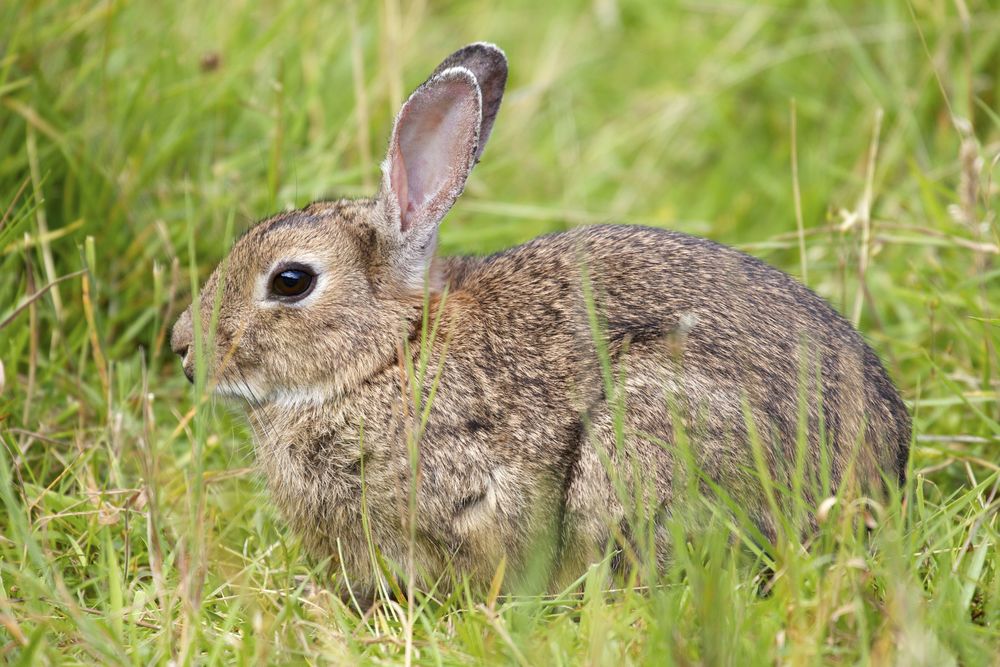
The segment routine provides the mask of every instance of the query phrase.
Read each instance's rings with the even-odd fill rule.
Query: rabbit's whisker
[[[243,390],[246,392],[244,396],[252,409],[251,412],[256,414],[262,432],[266,430],[270,431],[270,435],[277,442],[279,441],[277,430],[267,414],[265,404],[257,395],[253,390],[251,385],[242,369],[237,368],[235,369],[242,384]]]

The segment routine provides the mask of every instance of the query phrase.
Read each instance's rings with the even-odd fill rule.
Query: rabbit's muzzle
[[[191,353],[193,342],[193,326],[189,308],[182,313],[172,330],[170,343],[172,351],[176,354],[181,357],[183,370],[186,377],[192,384],[194,381],[194,366]]]

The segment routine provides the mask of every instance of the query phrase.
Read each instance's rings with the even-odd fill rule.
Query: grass
[[[150,2],[11,1],[0,6],[0,501],[0,657],[14,664],[409,662],[423,664],[1000,664],[1000,555],[997,518],[1000,451],[1000,239],[997,159],[1000,143],[1000,10],[988,0],[701,2],[617,0],[490,3]],[[442,252],[478,253],[500,249],[546,232],[602,220],[640,222],[699,234],[743,248],[800,277],[859,325],[893,374],[916,418],[911,471],[901,498],[882,507],[842,502],[824,506],[825,521],[808,552],[786,539],[768,557],[776,575],[765,586],[749,550],[732,549],[725,523],[675,537],[677,557],[648,590],[604,590],[595,571],[576,589],[548,597],[460,594],[448,603],[386,604],[364,618],[332,597],[276,514],[255,474],[244,420],[193,395],[164,342],[168,327],[241,229],[267,213],[326,196],[372,193],[393,113],[408,90],[456,46],[482,38],[502,44],[513,63],[508,94],[488,150],[442,230]]]

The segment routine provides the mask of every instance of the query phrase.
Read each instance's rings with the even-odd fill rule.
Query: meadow
[[[0,4],[0,552],[0,661],[12,664],[423,664],[1000,665],[1000,166],[1000,8],[991,0],[766,0],[641,0],[450,2],[6,0]],[[887,503],[826,503],[818,534],[806,544],[789,535],[762,552],[733,546],[732,526],[721,520],[693,535],[676,534],[676,559],[643,587],[606,589],[599,566],[561,594],[509,596],[468,591],[444,600],[418,595],[413,606],[390,598],[364,615],[329,592],[322,572],[283,526],[254,467],[249,430],[239,413],[190,387],[167,343],[170,326],[236,236],[263,216],[323,198],[373,194],[393,115],[412,88],[449,52],[477,39],[499,43],[512,63],[508,91],[488,149],[440,234],[443,254],[495,252],[543,233],[604,221],[652,225],[709,237],[755,255],[803,280],[858,326],[885,362],[915,419],[907,486]]]

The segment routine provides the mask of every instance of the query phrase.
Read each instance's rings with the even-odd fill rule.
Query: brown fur
[[[205,359],[222,386],[247,398],[258,458],[277,506],[314,556],[335,556],[357,589],[370,592],[378,581],[363,526],[369,526],[371,542],[389,563],[405,564],[411,527],[418,570],[427,586],[450,569],[488,583],[502,557],[515,583],[538,561],[553,582],[566,582],[626,535],[637,497],[670,514],[687,471],[675,435],[682,428],[705,490],[715,483],[733,497],[767,537],[776,529],[757,478],[745,408],[752,417],[768,472],[778,486],[791,484],[803,414],[806,477],[817,480],[825,459],[834,488],[847,481],[870,493],[905,475],[910,433],[909,415],[876,355],[849,324],[816,294],[757,259],[707,240],[650,228],[600,225],[547,236],[490,257],[460,257],[427,262],[437,225],[401,237],[397,199],[388,180],[377,198],[322,202],[263,221],[242,237],[203,288],[200,313],[205,333],[219,293],[215,346]],[[307,307],[260,306],[255,291],[275,262],[306,256],[321,267],[325,287]],[[400,351],[419,366],[423,293],[411,283],[415,268],[429,276],[431,322],[439,322],[420,399],[414,404]],[[624,392],[608,397],[585,296],[592,292],[614,376],[624,381]],[[192,374],[194,330],[190,308],[175,326],[172,343]],[[476,57],[475,80],[483,81],[483,69],[507,67],[491,46],[473,44],[462,57]],[[479,110],[485,138],[499,105],[498,93],[492,107]],[[422,433],[419,413],[433,386],[437,387]],[[407,520],[410,484],[416,486],[415,526]],[[615,427],[617,398],[624,403],[622,438]],[[418,450],[418,478],[411,479],[410,444]],[[665,536],[658,534],[657,552],[666,552]],[[461,50],[445,63],[461,65]]]

